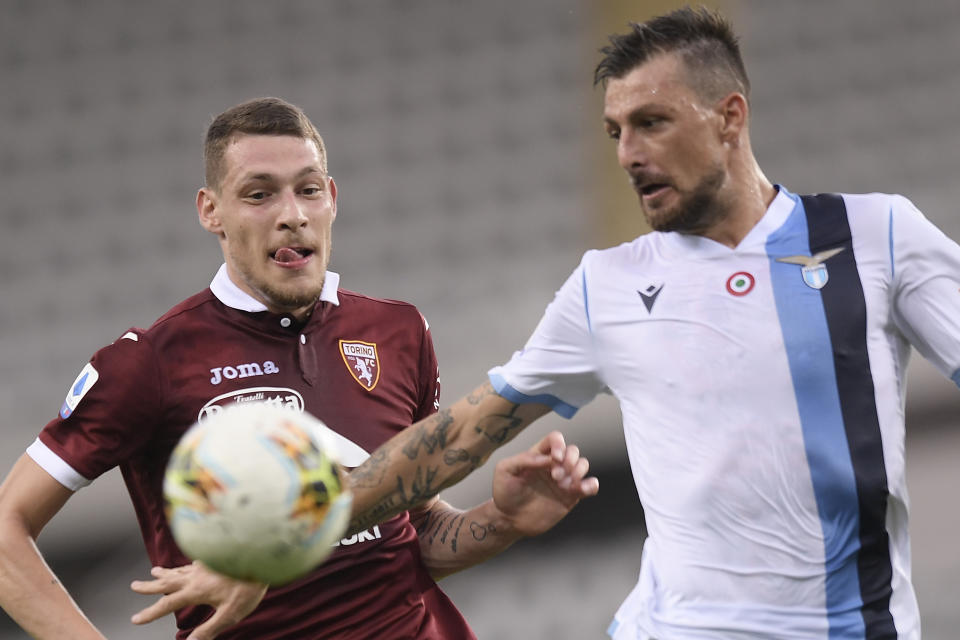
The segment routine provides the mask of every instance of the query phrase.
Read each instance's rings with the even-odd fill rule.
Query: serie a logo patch
[[[380,375],[380,365],[378,357],[376,343],[354,340],[341,340],[339,342],[341,354],[344,362],[353,378],[368,391],[372,391],[378,383]]]
[[[79,403],[89,390],[95,385],[99,378],[99,374],[95,367],[91,363],[87,363],[77,377],[70,389],[61,407],[59,414],[61,418],[66,419],[70,417]]]

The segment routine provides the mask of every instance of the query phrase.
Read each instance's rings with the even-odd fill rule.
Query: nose
[[[646,166],[648,159],[645,146],[640,136],[625,127],[620,133],[617,146],[617,156],[619,164],[624,170],[629,171]]]
[[[279,203],[279,212],[277,218],[277,224],[280,229],[285,229],[296,230],[306,226],[308,221],[302,204],[297,197],[291,190],[283,193]]]

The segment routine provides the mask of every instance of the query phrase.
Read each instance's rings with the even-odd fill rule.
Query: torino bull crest
[[[376,387],[380,374],[380,364],[378,359],[376,343],[367,342],[356,340],[341,340],[339,342],[341,354],[346,365],[353,378],[367,390],[371,391]]]

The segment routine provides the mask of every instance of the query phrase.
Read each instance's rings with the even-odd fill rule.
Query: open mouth
[[[282,247],[270,253],[270,257],[275,261],[282,264],[293,264],[304,260],[313,254],[314,250],[303,247]]]
[[[640,188],[639,190],[642,196],[647,197],[655,195],[668,188],[669,185],[662,183],[655,183],[651,184],[648,184]]]

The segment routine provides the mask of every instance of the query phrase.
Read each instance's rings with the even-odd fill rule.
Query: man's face
[[[322,158],[314,141],[288,135],[240,135],[230,142],[224,153],[225,173],[217,190],[208,187],[200,190],[197,203],[201,224],[219,236],[229,274],[234,283],[275,312],[309,311],[320,295],[331,253],[332,224],[336,214],[336,187],[332,179],[322,171]]]
[[[705,105],[685,79],[682,62],[674,54],[660,54],[632,70],[623,77],[609,80],[605,95],[604,123],[608,134],[617,141],[618,161],[629,175],[647,221],[654,230],[701,233],[724,215],[717,196],[727,177],[726,160],[729,152],[720,135],[722,115],[715,105]]]

